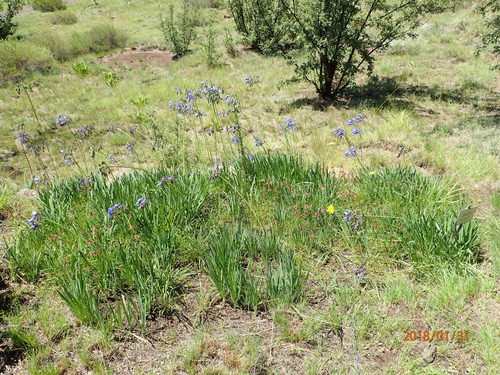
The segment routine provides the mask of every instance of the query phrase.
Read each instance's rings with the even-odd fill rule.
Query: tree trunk
[[[334,97],[332,90],[334,75],[335,75],[336,61],[329,60],[327,55],[321,55],[320,60],[321,58],[321,64],[323,75],[320,79],[320,87],[319,94],[321,98],[326,99],[333,99]]]

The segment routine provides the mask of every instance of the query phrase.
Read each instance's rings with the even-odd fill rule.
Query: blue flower
[[[356,149],[356,148],[352,146],[345,152],[345,156],[348,157],[355,157],[357,156]]]
[[[333,135],[339,137],[337,138],[341,139],[345,138],[345,134],[346,134],[345,130],[341,128],[336,128],[333,133]]]
[[[344,211],[344,216],[343,220],[346,221],[351,221],[351,219],[352,219],[350,215],[351,215],[352,211],[351,210],[348,210]]]
[[[231,141],[233,144],[237,144],[241,142],[241,138],[240,138],[236,135],[234,135],[231,140]]]
[[[258,147],[263,146],[264,142],[261,140],[262,139],[258,137],[254,139],[255,145]]]
[[[108,157],[111,163],[114,163],[112,164],[116,163],[116,160],[113,154],[109,154]]]
[[[122,205],[119,201],[109,208],[108,209],[107,214],[108,212],[108,217],[111,218],[114,216],[116,210],[117,210],[122,207]]]
[[[353,129],[352,132],[353,135],[356,135],[361,133],[361,129],[357,127]]]
[[[143,209],[147,201],[147,199],[146,197],[142,197],[138,199],[135,204],[136,205],[138,209]]]
[[[360,114],[358,116],[354,118],[347,121],[346,124],[350,126],[354,125],[356,123],[364,121],[367,118]]]
[[[56,119],[55,122],[56,125],[64,126],[70,122],[70,119],[64,115],[63,114],[59,114]]]
[[[131,153],[133,153],[135,150],[135,146],[134,148],[135,142],[127,142],[125,146],[127,150]]]
[[[295,131],[297,130],[296,125],[296,120],[292,118],[287,118],[284,123],[285,125],[284,130],[287,131]]]
[[[253,160],[255,156],[254,154],[250,153],[248,156],[249,160],[252,161],[253,161]]]
[[[94,129],[95,128],[91,125],[83,127],[81,127],[72,131],[73,135],[78,138],[82,139],[82,140],[89,137],[92,133]]]
[[[23,144],[27,143],[29,141],[30,137],[26,132],[22,131],[21,131],[17,133],[16,138]]]
[[[163,183],[167,182],[171,183],[175,180],[175,176],[166,176],[168,177],[163,177],[157,182],[157,186],[159,186],[163,185]]]
[[[73,161],[73,160],[72,156],[66,156],[66,158],[64,160],[65,164],[69,166],[71,166]]]
[[[39,212],[35,211],[33,211],[32,214],[32,218],[28,220],[27,219],[27,223],[31,226],[30,227],[31,230],[35,230],[38,228],[40,219],[39,216]]]
[[[40,183],[41,179],[37,177],[36,177],[33,179],[36,184]]]

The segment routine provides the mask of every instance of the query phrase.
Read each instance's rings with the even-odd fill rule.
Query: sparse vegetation
[[[50,18],[50,22],[55,25],[70,25],[76,23],[78,20],[77,16],[72,12],[68,10],[60,10],[53,13]]]

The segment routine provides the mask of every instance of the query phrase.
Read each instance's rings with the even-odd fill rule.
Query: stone
[[[39,193],[35,190],[29,189],[23,189],[19,191],[14,195],[17,197],[29,199],[35,199],[39,197]]]
[[[436,359],[437,353],[437,347],[432,345],[429,345],[422,353],[422,357],[424,361],[428,364],[431,364]]]

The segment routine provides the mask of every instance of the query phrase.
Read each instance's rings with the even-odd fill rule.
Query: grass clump
[[[50,22],[55,25],[67,25],[74,24],[78,22],[78,17],[72,12],[68,10],[61,10],[54,12],[50,17]]]
[[[127,39],[126,35],[117,29],[113,25],[107,24],[99,24],[87,32],[79,33],[75,33],[66,38],[55,32],[48,30],[32,36],[31,40],[36,44],[47,48],[55,59],[59,61],[67,61],[79,55],[90,53],[100,53],[115,49],[124,47]]]
[[[31,73],[36,72],[44,73],[50,71],[54,66],[54,60],[49,50],[43,47],[39,46],[27,41],[11,40],[0,40],[0,52],[2,56],[0,60],[0,85],[4,85],[10,81],[18,81],[23,79]]]
[[[66,4],[63,0],[31,0],[30,4],[32,5],[33,9],[43,12],[52,12],[66,9],[67,5]]]

